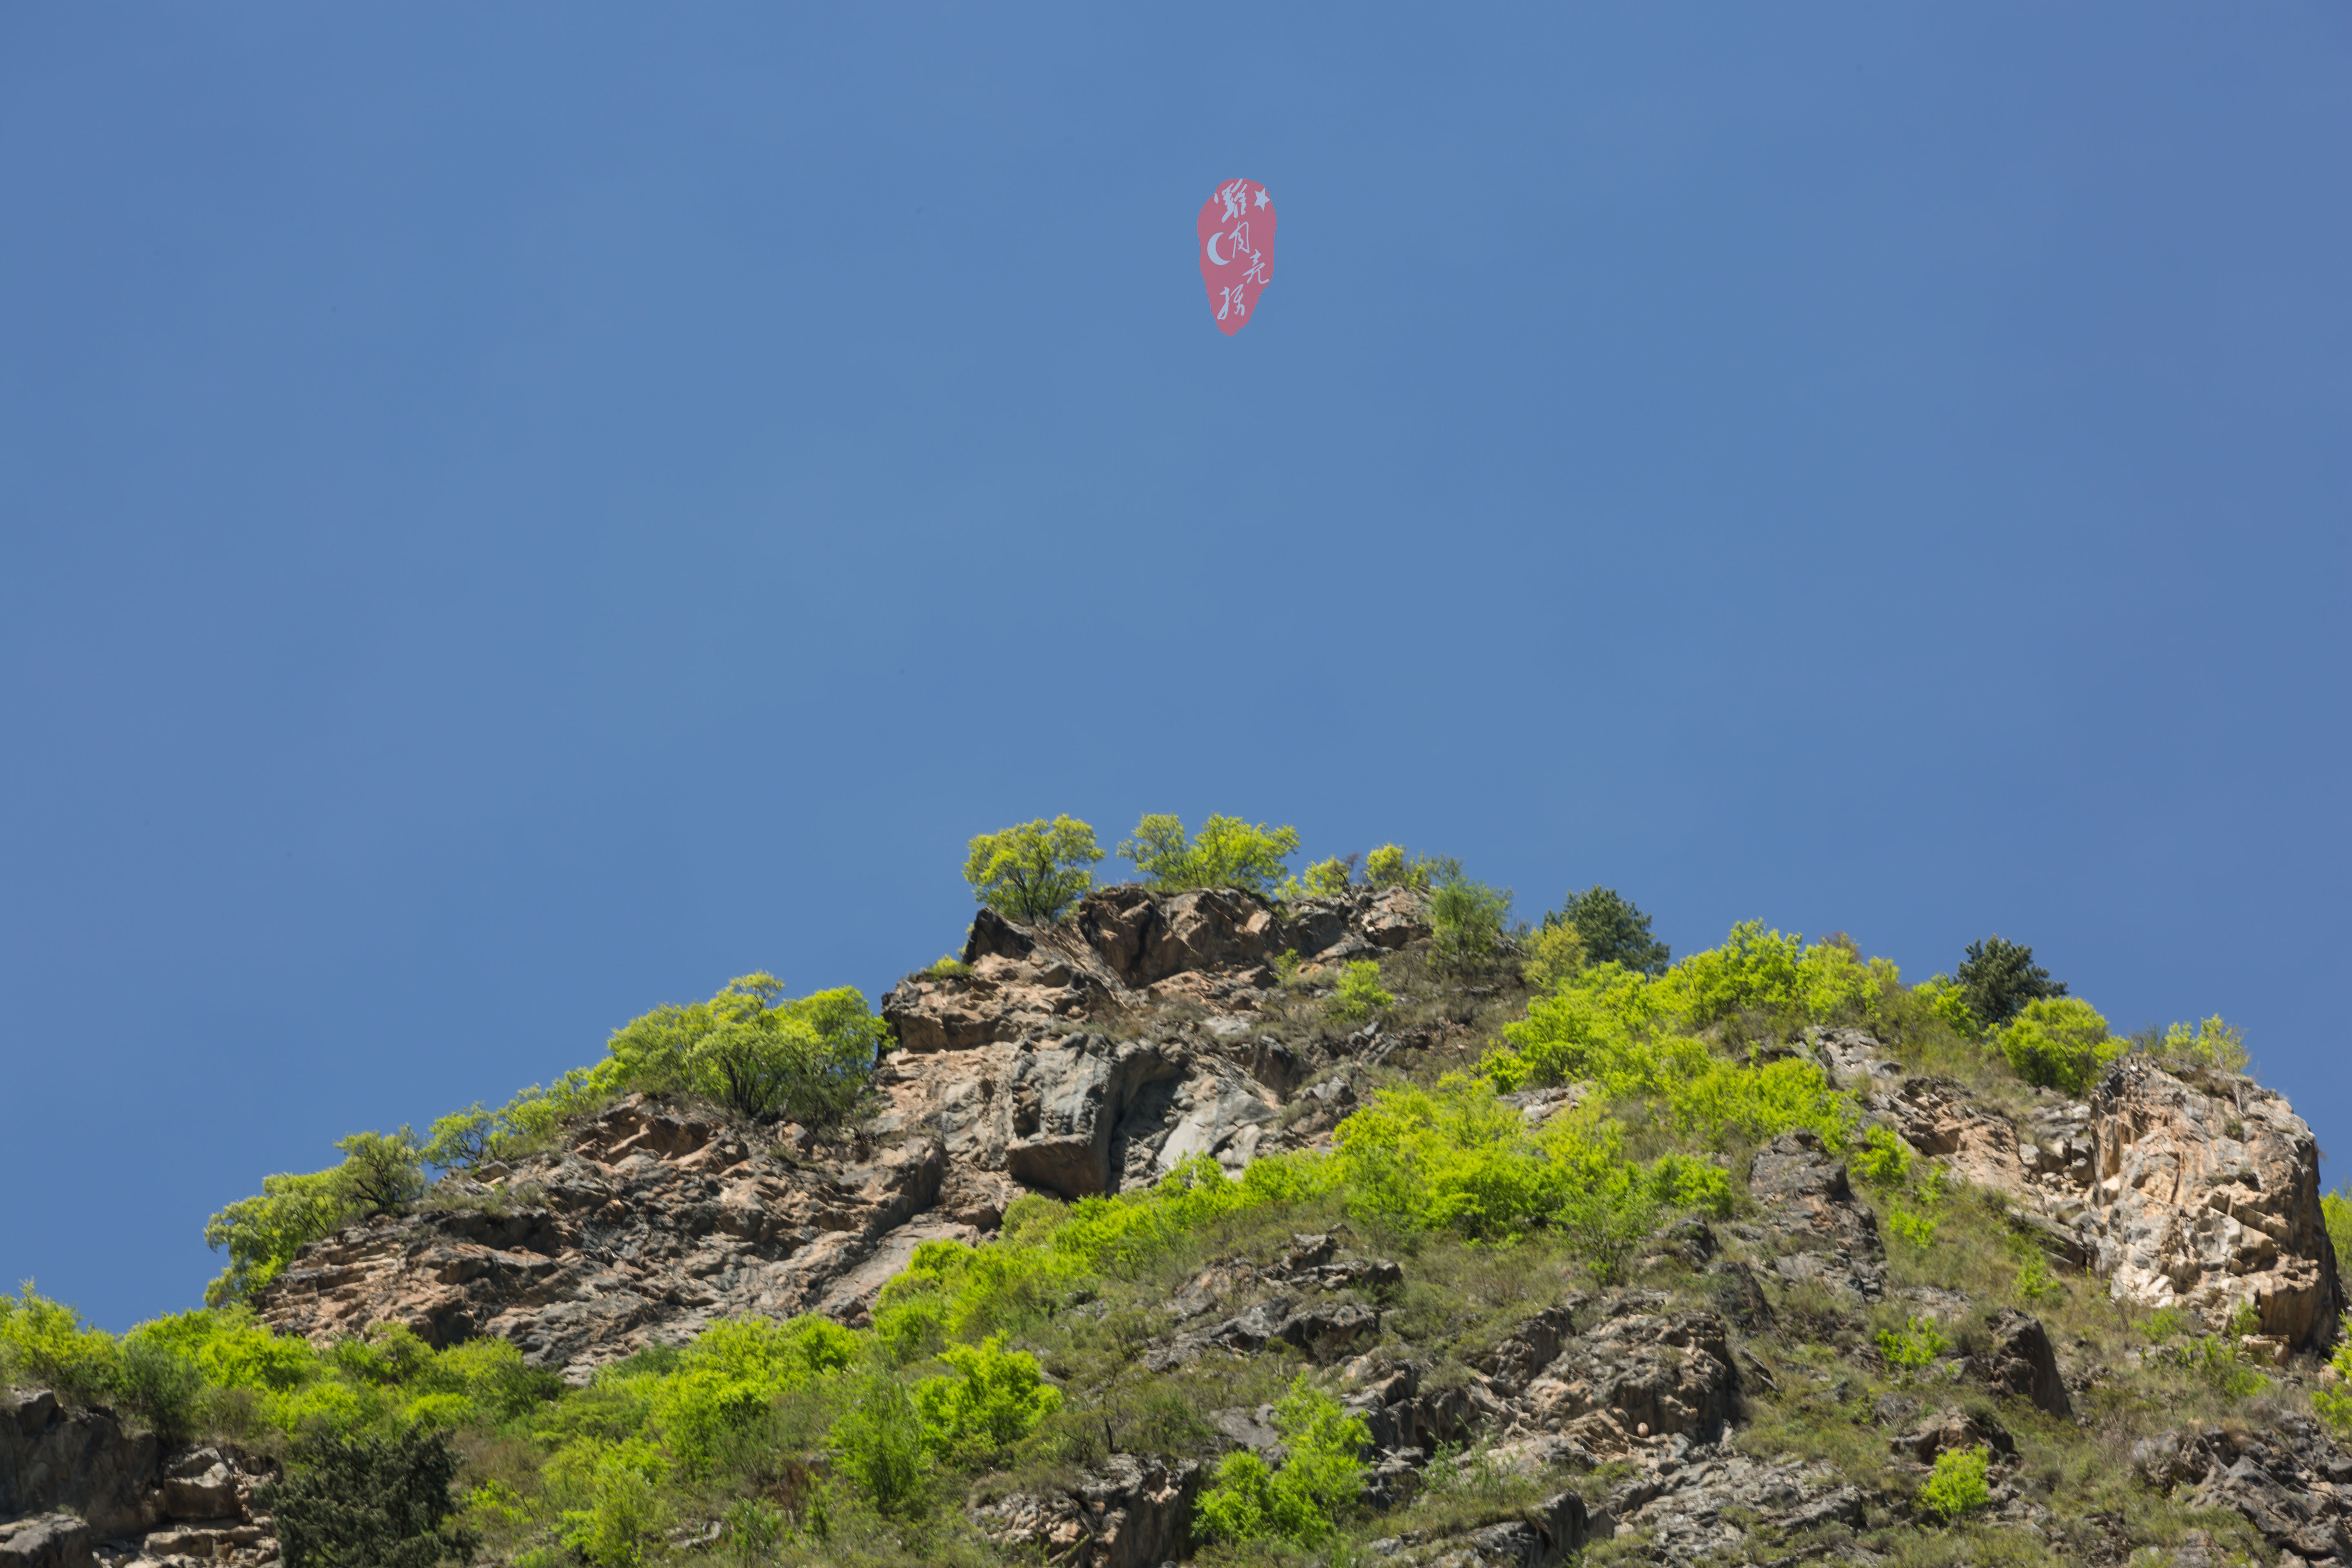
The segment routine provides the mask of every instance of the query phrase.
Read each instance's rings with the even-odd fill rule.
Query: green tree
[[[205,1289],[205,1302],[215,1308],[251,1300],[277,1276],[302,1246],[332,1234],[352,1217],[350,1197],[340,1168],[308,1173],[279,1173],[264,1176],[260,1194],[233,1202],[208,1218],[204,1236],[209,1248],[227,1251],[228,1266]]]
[[[347,1158],[338,1173],[352,1218],[362,1218],[382,1213],[397,1213],[422,1196],[426,1184],[423,1169],[423,1144],[408,1125],[402,1126],[390,1135],[366,1131],[348,1135],[334,1145]]]
[[[1392,1005],[1395,998],[1382,987],[1378,962],[1365,959],[1347,963],[1342,971],[1340,981],[1328,1005],[1331,1016],[1345,1023],[1360,1023],[1374,1012]]]
[[[273,1514],[287,1568],[433,1568],[448,1557],[469,1563],[478,1542],[472,1534],[447,1522],[454,1509],[449,1489],[460,1465],[444,1433],[418,1425],[389,1436],[320,1436],[296,1444],[285,1479],[262,1489],[261,1502]]]
[[[1441,883],[1429,899],[1433,937],[1431,958],[1435,968],[1455,974],[1472,974],[1483,972],[1497,962],[1511,907],[1511,893],[1458,875]]]
[[[690,1089],[754,1120],[781,1116],[814,1124],[839,1121],[853,1110],[867,1084],[887,1029],[855,987],[839,987],[796,1000],[783,997],[781,981],[763,972],[736,978],[707,1003],[659,1007],[616,1030],[608,1047],[627,1082],[644,1089]]]
[[[1547,927],[1564,925],[1573,929],[1582,940],[1585,963],[1596,965],[1613,962],[1636,973],[1664,974],[1671,960],[1670,947],[1652,935],[1652,918],[1613,889],[1597,885],[1568,897],[1561,910],[1546,914],[1542,924]]]
[[[1048,823],[1044,818],[971,838],[964,873],[977,901],[1020,923],[1055,921],[1071,903],[1084,896],[1094,885],[1090,867],[1105,858],[1092,826],[1064,815]]]
[[[464,1109],[436,1120],[429,1128],[422,1152],[425,1164],[438,1170],[470,1170],[483,1163],[505,1131],[501,1117],[478,1101]]]
[[[2112,1037],[2106,1021],[2087,1004],[2075,998],[2057,997],[2030,1001],[1998,1036],[2001,1051],[2014,1070],[2030,1083],[2078,1096],[2084,1092],[2100,1069],[2120,1053],[2123,1043]]]
[[[1343,897],[1353,886],[1357,856],[1343,858],[1335,858],[1311,865],[1297,877],[1286,879],[1277,889],[1277,896],[1286,901],[1312,898]]]
[[[1181,820],[1173,815],[1146,815],[1140,819],[1134,837],[1118,845],[1118,855],[1133,862],[1146,886],[1159,891],[1231,888],[1270,898],[1286,870],[1285,860],[1297,850],[1298,836],[1296,828],[1253,826],[1241,818],[1213,815],[1189,840]]]
[[[2053,981],[2048,970],[2033,963],[2032,947],[2008,942],[1997,934],[1969,945],[1956,975],[1970,1015],[1987,1029],[1996,1029],[2033,1001],[2063,997],[2068,994],[2065,984]]]
[[[1301,1373],[1275,1410],[1275,1425],[1285,1439],[1286,1457],[1280,1470],[1271,1470],[1255,1453],[1238,1449],[1222,1460],[1214,1483],[1202,1495],[1198,1513],[1205,1533],[1215,1539],[1236,1542],[1272,1541],[1310,1547],[1333,1535],[1336,1515],[1354,1502],[1362,1485],[1361,1451],[1369,1441],[1369,1428],[1362,1416],[1350,1414],[1328,1394],[1315,1390]]]

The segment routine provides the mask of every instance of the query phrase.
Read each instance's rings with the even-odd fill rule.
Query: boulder
[[[1570,1341],[1516,1403],[1532,1429],[1564,1433],[1583,1416],[1602,1414],[1626,1435],[1636,1437],[1662,1437],[1681,1433],[1701,1442],[1714,1441],[1735,1413],[1738,1383],[1723,1320],[1710,1311],[1630,1312],[1610,1318],[1589,1332]]]
[[[84,1521],[66,1512],[47,1512],[0,1524],[0,1568],[93,1568],[92,1531]]]
[[[1985,1381],[1997,1393],[2028,1401],[2046,1413],[2057,1415],[2071,1415],[2071,1405],[2048,1334],[2039,1321],[2013,1309],[2002,1309],[1989,1326],[1989,1346],[1982,1359]]]
[[[0,1518],[70,1510],[89,1524],[96,1541],[151,1527],[160,1516],[160,1505],[152,1494],[162,1453],[153,1435],[128,1433],[111,1413],[102,1408],[69,1409],[47,1390],[0,1390]]]
[[[1997,1422],[1987,1416],[1973,1416],[1948,1407],[1890,1441],[1890,1451],[1922,1464],[1931,1464],[1940,1453],[1989,1448],[1994,1455],[2014,1458],[2016,1451],[2013,1436]]]
[[[971,1510],[971,1517],[981,1533],[1013,1560],[1051,1562],[1060,1568],[1149,1568],[1191,1557],[1191,1521],[1202,1479],[1197,1461],[1169,1461],[1120,1454],[1087,1472],[1071,1488],[1046,1493],[1019,1492]]]

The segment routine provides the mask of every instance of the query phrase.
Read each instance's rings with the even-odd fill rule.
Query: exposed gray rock
[[[1176,1463],[1121,1454],[1087,1472],[1073,1489],[1045,1494],[1017,1492],[971,1510],[979,1531],[1015,1561],[1044,1561],[1073,1568],[1148,1568],[1191,1556],[1191,1521],[1201,1482],[1201,1468],[1194,1460]]]
[[[1996,1392],[2028,1401],[2051,1415],[2071,1415],[2071,1404],[2049,1337],[2039,1321],[2014,1310],[2004,1309],[1996,1315],[1990,1327],[1990,1347],[1985,1357],[1985,1380]]]
[[[1749,1188],[1764,1215],[1766,1228],[1781,1255],[1773,1260],[1774,1268],[1790,1282],[1816,1282],[1836,1293],[1868,1301],[1879,1300],[1885,1289],[1884,1253],[1874,1212],[1854,1200],[1845,1165],[1826,1152],[1818,1135],[1806,1129],[1780,1134],[1756,1153],[1749,1173]]]
[[[91,1529],[84,1521],[66,1512],[44,1513],[0,1524],[0,1568],[92,1568]]]

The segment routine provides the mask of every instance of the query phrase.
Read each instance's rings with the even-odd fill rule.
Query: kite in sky
[[[1210,306],[1222,331],[1229,337],[1238,331],[1254,311],[1273,271],[1276,215],[1265,186],[1246,180],[1233,180],[1220,186],[1201,210],[1198,221],[1202,268]]]

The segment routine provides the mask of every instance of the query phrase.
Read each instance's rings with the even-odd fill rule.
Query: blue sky
[[[1403,10],[13,5],[0,11],[0,1089],[6,1131],[0,1266],[116,1328],[198,1299],[205,1215],[356,1130],[425,1121],[594,1058],[613,1026],[751,969],[876,992],[961,939],[971,833],[1066,810],[1118,837],[1145,810],[1296,824],[1316,857],[1399,838],[1513,888],[1528,915],[1596,880],[1636,898],[1681,952],[1746,919],[1854,936],[1922,978],[1990,931],[2022,941],[2122,1028],[2221,1012],[2332,1147],[2352,1142],[2346,1073],[2347,557],[2352,439],[2352,12],[2139,5]],[[1280,211],[1278,267],[1256,321],[1229,341],[1204,308],[1192,225],[1215,184],[1263,180]]]

